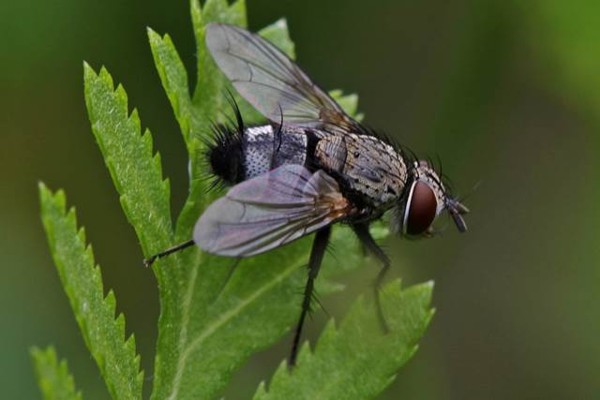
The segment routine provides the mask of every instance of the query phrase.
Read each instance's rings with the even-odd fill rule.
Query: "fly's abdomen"
[[[304,165],[306,160],[307,137],[303,131],[269,125],[247,128],[243,136],[243,153],[244,155],[243,164],[245,172],[245,179],[249,179],[263,174],[280,166],[288,164]]]
[[[209,148],[208,157],[213,173],[226,183],[232,185],[263,174],[277,167],[288,164],[305,165],[306,159],[307,138],[304,131],[291,128],[280,128],[270,125],[263,125],[239,130],[217,131],[214,143]]]
[[[260,175],[270,170],[273,162],[274,146],[273,147],[274,133],[271,125],[265,125],[263,126],[253,127],[246,129],[242,136],[242,146],[243,150],[242,163],[244,171],[244,180]]]

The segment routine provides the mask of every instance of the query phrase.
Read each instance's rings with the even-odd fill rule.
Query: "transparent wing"
[[[258,35],[231,25],[212,23],[206,27],[206,44],[218,66],[232,83],[238,92],[261,113],[270,120],[277,123],[281,121],[286,124],[298,125],[315,128],[325,126],[349,131],[356,124],[329,95],[312,82],[310,78],[291,60],[279,49]]]
[[[345,216],[349,209],[347,200],[341,195],[337,182],[321,170],[314,173],[299,165],[285,165],[267,173],[241,183],[231,188],[227,194],[210,205],[197,222],[194,232],[194,242],[206,252],[225,256],[246,257],[264,252],[293,241],[317,230]]]

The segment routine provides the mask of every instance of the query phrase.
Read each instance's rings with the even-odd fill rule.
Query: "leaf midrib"
[[[207,338],[213,334],[224,325],[238,315],[258,298],[286,278],[303,265],[303,257],[299,257],[296,261],[290,264],[291,266],[287,268],[267,283],[261,286],[242,301],[238,305],[227,312],[220,314],[219,318],[210,324],[194,339],[190,342],[180,354],[177,364],[176,373],[173,382],[171,394],[167,398],[173,400],[177,399],[179,389],[184,372],[187,359]],[[185,322],[183,326],[187,327],[189,324],[189,307],[195,284],[195,278],[188,287],[184,304],[186,304],[184,316]],[[184,328],[180,337],[180,344],[187,339],[187,329]],[[198,273],[196,268],[194,274]]]

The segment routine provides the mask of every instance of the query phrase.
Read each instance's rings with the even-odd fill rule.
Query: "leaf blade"
[[[199,282],[192,294],[189,303],[195,306],[194,317],[187,326],[188,336],[181,346],[177,369],[169,392],[158,392],[157,398],[175,398],[179,397],[202,398],[214,398],[223,390],[233,372],[242,365],[255,352],[267,348],[284,336],[297,321],[302,300],[301,291],[306,279],[305,268],[311,243],[311,237],[301,241],[263,255],[244,260],[227,282],[227,269],[234,261],[229,259],[210,257],[200,267],[199,276],[215,275],[214,271],[225,270],[220,283],[217,279]],[[364,264],[364,257],[344,257],[343,267],[326,256],[318,286],[320,294],[326,294],[339,288],[327,281],[328,277],[352,270]],[[356,244],[349,228],[335,227],[332,239],[332,246],[340,250],[355,248]],[[205,286],[220,284],[217,296],[210,299],[205,297],[208,290],[214,289]]]
[[[330,321],[317,343],[313,353],[305,343],[301,350],[297,365],[291,373],[284,364],[278,368],[267,390],[264,384],[260,385],[254,398],[258,400],[271,399],[303,399],[307,398],[330,399],[350,398],[355,399],[370,399],[381,393],[393,380],[396,372],[414,353],[417,348],[416,341],[421,337],[434,312],[429,307],[431,299],[432,284],[428,283],[414,286],[404,290],[400,290],[400,280],[387,284],[382,293],[382,304],[390,329],[388,335],[378,331],[373,306],[367,307],[361,297],[355,302],[338,328]]]
[[[32,359],[39,387],[44,398],[48,400],[81,400],[82,396],[81,392],[77,391],[75,386],[74,379],[68,368],[67,362],[64,359],[59,361],[54,348],[50,346],[45,349],[33,348],[29,351]]]
[[[252,353],[269,346],[285,334],[296,321],[300,308],[301,298],[298,294],[306,281],[301,267],[306,264],[310,247],[308,239],[263,256],[244,261],[228,279],[232,260],[215,257],[195,251],[164,261],[170,274],[178,277],[161,283],[161,302],[166,311],[161,316],[161,330],[156,361],[154,398],[212,398],[222,391],[233,371],[241,366]],[[229,84],[213,62],[204,45],[204,26],[212,20],[245,25],[245,16],[238,14],[245,4],[238,2],[228,8],[223,0],[209,1],[202,9],[192,0],[192,13],[196,35],[199,76],[189,119],[195,123],[188,147],[191,162],[189,198],[178,220],[176,237],[182,241],[188,238],[193,224],[210,197],[206,197],[206,182],[197,179],[205,165],[196,159],[204,155],[204,139],[198,135],[207,134],[209,119],[217,119],[222,110],[217,105],[223,102],[223,91]],[[293,46],[283,19],[260,31],[271,41],[293,55]],[[161,58],[161,63],[170,58],[175,63],[180,63],[175,48],[164,36],[154,47],[167,46],[171,56]],[[245,121],[265,120],[240,99],[240,105]],[[342,235],[334,234],[334,239],[345,249],[350,241],[347,230]],[[325,293],[339,287],[321,281],[319,286]],[[364,260],[358,257],[345,264],[350,269],[359,266]],[[172,66],[157,65],[158,70],[176,69]],[[239,332],[252,332],[243,338],[235,335]],[[183,78],[177,90],[183,92]],[[174,349],[169,347],[169,341],[177,343]],[[179,95],[166,92],[170,99]],[[162,83],[166,90],[173,86]],[[151,38],[151,42],[160,38],[156,35]],[[182,328],[178,336],[177,327]]]
[[[153,154],[151,132],[141,133],[141,124],[136,109],[129,114],[127,95],[122,86],[114,87],[112,78],[106,69],[102,68],[98,74],[86,63],[84,63],[84,80],[86,105],[93,132],[120,198],[119,197],[124,212],[139,238],[145,254],[149,254],[165,246],[171,241],[172,231],[170,212],[170,192],[168,180],[163,179],[159,153]]]
[[[188,147],[188,152],[192,150],[189,146],[191,141],[190,136],[192,130],[192,126],[196,127],[198,123],[191,120],[194,116],[192,108],[192,104],[189,91],[189,84],[187,72],[170,36],[167,34],[161,36],[150,28],[148,28],[147,32],[155,66],[159,75],[162,85],[169,100],[176,119],[178,123],[185,142]]]
[[[78,229],[74,210],[66,211],[66,195],[61,191],[53,193],[42,184],[39,185],[43,224],[47,235],[50,249],[62,283],[87,346],[98,366],[110,393],[114,399],[140,399],[142,394],[143,374],[140,370],[140,359],[136,353],[134,336],[125,339],[125,321],[122,315],[116,316],[116,302],[112,290],[105,296],[99,267],[95,265],[92,249],[85,242],[85,233],[83,229]]]
[[[224,98],[228,84],[225,78],[217,68],[206,48],[205,41],[205,26],[211,22],[220,22],[246,26],[246,20],[245,1],[239,0],[230,5],[224,0],[208,0],[201,8],[199,0],[190,0],[190,7],[194,34],[196,41],[197,69],[196,84],[190,99],[191,107],[189,108],[190,134],[184,136],[189,154],[189,196],[177,220],[176,229],[176,238],[181,241],[189,237],[194,223],[202,209],[206,207],[215,196],[209,189],[209,183],[206,178],[206,167],[205,156],[207,139],[212,131],[212,123],[222,121],[226,105]]]
[[[205,44],[205,33],[206,25],[212,22],[218,22],[246,26],[246,10],[245,1],[239,0],[228,6],[225,0],[210,0],[201,8],[197,0],[191,0],[192,19],[196,41],[197,67],[197,83],[191,99],[192,104],[190,120],[192,133],[188,137],[187,145],[190,156],[190,195],[177,221],[177,239],[182,240],[188,235],[201,210],[209,204],[216,196],[215,192],[209,190],[210,184],[206,178],[206,144],[210,139],[213,122],[224,122],[225,116],[232,111],[225,98],[228,92],[236,93],[227,79],[215,64]],[[293,57],[294,45],[290,39],[285,20],[279,20],[259,32],[284,50],[289,56]],[[237,96],[237,101],[246,123],[253,124],[267,121],[259,114],[242,99]]]

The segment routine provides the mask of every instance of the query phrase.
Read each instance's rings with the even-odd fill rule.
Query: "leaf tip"
[[[202,21],[202,15],[201,8],[199,0],[190,0],[190,11],[194,25],[196,25]]]
[[[150,44],[153,45],[159,44],[162,38],[162,37],[159,33],[148,26],[146,29]]]
[[[265,396],[267,393],[266,388],[266,384],[264,380],[260,382],[255,395],[254,398],[260,398],[261,396]]]
[[[423,285],[424,287],[429,289],[432,290],[434,289],[435,283],[433,280],[429,280],[429,281],[423,283]]]
[[[53,347],[54,346],[49,346],[44,350],[36,346],[31,346],[29,349],[29,354],[33,357],[37,357],[43,354],[44,353],[48,354],[51,357],[53,353],[56,357],[56,353]]]
[[[287,20],[284,16],[284,18],[281,18],[274,23],[273,26],[276,28],[288,31],[288,25]]]
[[[101,66],[99,73],[95,76],[98,78],[111,88],[115,87],[114,86],[113,80],[111,75],[107,68],[105,66]]]
[[[96,73],[92,66],[86,61],[84,60],[83,62],[84,78],[86,81],[88,78],[95,77],[96,75]]]
[[[49,191],[48,187],[46,185],[42,180],[38,181],[38,189],[40,193],[47,192]]]
[[[66,204],[66,196],[64,190],[60,189],[54,192],[49,188],[44,183],[40,181],[38,185],[40,200],[43,210],[51,204],[48,203],[54,203],[60,207],[64,211]]]

